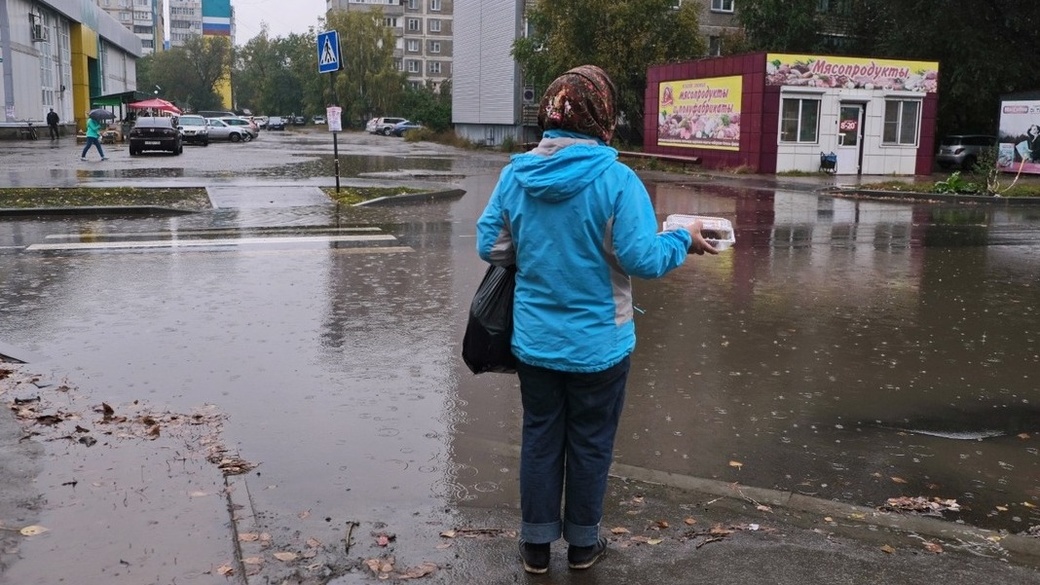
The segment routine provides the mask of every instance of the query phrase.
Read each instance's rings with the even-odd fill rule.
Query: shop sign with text
[[[937,92],[938,72],[938,62],[892,60],[850,57],[782,54],[766,54],[766,84],[772,86],[786,86],[849,89],[876,89],[925,93]]]
[[[999,121],[999,129],[997,163],[999,169],[1007,172],[1040,174],[1040,100],[1007,100],[1001,102],[1001,109]]]
[[[659,87],[659,123],[657,145],[662,146],[673,146],[738,151],[739,147],[742,89],[742,78],[738,76],[662,82]]]

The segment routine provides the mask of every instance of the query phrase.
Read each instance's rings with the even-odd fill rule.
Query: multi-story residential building
[[[436,89],[445,81],[453,78],[453,60],[454,0],[326,0],[328,10],[367,11],[378,7],[382,12],[385,24],[394,30],[396,40],[395,55],[399,70],[404,71],[413,86],[431,85]]]
[[[141,40],[95,4],[76,0],[0,0],[0,92],[4,105],[0,118],[0,134],[15,133],[29,121],[42,125],[48,110],[53,108],[63,123],[74,122],[82,128],[95,96],[133,90],[136,86],[136,61],[142,54]]]
[[[188,38],[202,34],[202,0],[167,0],[169,7],[169,33],[168,46],[182,46]]]
[[[140,38],[144,54],[149,54],[157,50],[161,50],[164,45],[164,5],[163,0],[94,0],[101,8]]]

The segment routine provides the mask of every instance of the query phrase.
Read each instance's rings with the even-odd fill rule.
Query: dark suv
[[[942,139],[936,158],[936,162],[941,168],[946,169],[953,167],[969,170],[974,166],[981,153],[988,149],[994,148],[996,144],[996,137],[988,135],[964,134],[960,135],[949,135]]]
[[[134,127],[129,134],[129,154],[134,157],[144,151],[166,151],[177,156],[183,152],[182,135],[176,124],[177,119],[172,117],[138,117]]]

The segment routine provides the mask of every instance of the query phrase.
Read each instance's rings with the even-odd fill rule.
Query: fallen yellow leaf
[[[49,529],[39,525],[32,525],[22,528],[19,532],[24,536],[30,537],[38,535],[49,531]]]
[[[225,564],[217,568],[216,572],[222,576],[229,576],[234,574],[234,569],[229,565]]]
[[[936,543],[930,542],[924,542],[923,545],[925,549],[932,553],[939,554],[943,552],[942,546]]]
[[[696,519],[692,518],[693,517],[689,517],[684,519],[684,523],[687,525],[693,525],[697,523]]]
[[[1022,505],[1028,508],[1036,508],[1037,506],[1029,502],[1022,502]]]
[[[884,552],[888,554],[892,554],[896,552],[896,549],[895,549],[889,545],[885,545],[880,548]]]
[[[995,508],[999,511],[1004,512],[1008,511],[1008,508],[1005,506],[1001,506],[999,505]]]
[[[901,484],[905,484],[909,483],[905,479],[898,477],[891,477],[891,479],[894,483]]]
[[[621,527],[616,527],[611,529],[611,533],[616,535],[621,534],[629,534],[630,532],[627,528]]]
[[[289,552],[277,552],[273,554],[276,559],[285,562],[290,562],[295,561],[298,557],[297,553]]]
[[[655,538],[653,539],[649,539],[645,542],[650,545],[655,545],[660,544],[664,540],[659,538]]]
[[[729,466],[732,467],[736,468],[739,470],[742,468],[743,464],[742,462],[732,460],[729,462]]]
[[[256,533],[240,533],[238,536],[239,541],[246,542],[254,542],[260,539],[260,535]]]
[[[257,557],[256,556],[252,557],[242,558],[242,562],[247,565],[262,565],[264,561],[262,557]]]

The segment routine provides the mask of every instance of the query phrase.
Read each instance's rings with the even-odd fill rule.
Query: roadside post
[[[342,123],[341,108],[337,106],[338,100],[336,93],[335,78],[337,72],[343,68],[338,31],[333,30],[317,34],[318,70],[319,74],[329,73],[332,104],[327,109],[327,126],[333,137],[335,177],[336,184],[335,188],[337,195],[340,191],[340,172],[338,154],[338,132],[342,131]]]

